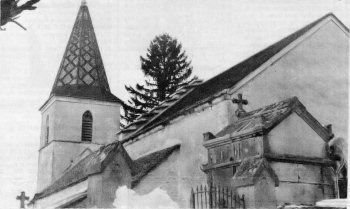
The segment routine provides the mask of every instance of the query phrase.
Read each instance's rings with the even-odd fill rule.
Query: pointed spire
[[[56,78],[54,85],[51,92],[51,95],[76,97],[115,102],[122,102],[111,93],[105,71],[91,19],[88,8],[85,0],[82,0],[82,2],[74,25],[62,60]]]

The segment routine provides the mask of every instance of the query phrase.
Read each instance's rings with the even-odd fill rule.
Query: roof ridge
[[[217,77],[221,75],[223,73],[227,71],[229,71],[234,67],[243,63],[247,60],[255,56],[265,50],[273,46],[277,43],[303,30],[315,25],[323,20],[328,17],[331,16],[335,17],[336,16],[332,13],[326,13],[328,14],[324,15],[316,20],[306,25],[300,29],[283,38],[276,42],[266,47],[254,54],[245,59],[244,59],[236,64],[232,67],[213,77],[203,82],[204,83],[209,82],[207,81],[213,80]]]
[[[344,29],[348,32],[349,32],[349,28],[341,21],[340,20],[334,13],[330,12],[328,13],[324,16],[328,16],[326,17],[330,16],[336,19],[342,26],[343,28],[344,26]]]
[[[266,114],[274,111],[273,106],[278,106],[278,105],[283,103],[287,104],[291,104],[291,108],[289,109],[294,109],[296,106],[301,104],[301,103],[297,97],[295,95],[294,97],[290,97],[286,99],[275,102],[268,105],[266,105],[260,108],[247,112],[240,118],[238,118],[243,120],[252,118],[262,116],[260,115]],[[262,111],[269,107],[271,107],[272,108],[266,111]],[[256,115],[254,115],[254,112],[256,112],[259,111],[260,113]]]
[[[142,123],[146,123],[151,119],[152,119],[159,114],[162,110],[157,111],[157,109],[160,109],[167,108],[179,100],[189,91],[202,83],[202,79],[196,79],[185,85],[177,89],[173,94],[169,95],[169,98],[166,99],[159,104],[148,111],[138,116],[135,121],[132,122],[127,125],[124,129],[117,133],[119,133],[125,131],[126,131],[130,128],[138,123],[139,123],[139,127],[135,127],[133,131],[136,131],[142,124]],[[144,118],[152,114],[157,114],[148,119]],[[177,94],[180,97],[176,98]],[[141,122],[142,118],[143,119],[145,120]],[[162,107],[164,108],[159,108]]]
[[[333,137],[333,133],[329,131],[315,118],[309,113],[304,105],[300,101],[297,97],[292,97],[287,99],[276,102],[246,113],[235,121],[221,129],[218,133],[216,133],[213,139],[225,136],[230,134],[230,136],[235,138],[245,136],[250,136],[253,134],[265,134],[269,132],[284,120],[294,113],[298,115],[300,118],[306,122],[308,126],[312,128],[322,139],[326,141]]]
[[[115,141],[108,144],[102,146],[98,149],[94,151],[86,156],[82,158],[71,167],[60,175],[58,178],[49,185],[41,190],[41,191],[35,194],[32,200],[33,201],[37,200],[50,195],[58,191],[60,191],[72,185],[80,182],[84,180],[89,176],[97,172],[96,169],[104,169],[104,161],[108,161],[112,158],[108,157],[108,155],[116,150],[122,148],[122,152],[126,152],[122,144],[118,141]],[[74,176],[73,180],[68,181],[64,179],[68,176]],[[131,159],[128,155],[123,157],[129,157],[125,159],[129,164]],[[101,157],[100,156],[105,151],[109,152]],[[101,163],[101,166],[96,166],[96,163]],[[77,176],[77,169],[79,174],[83,176]],[[126,153],[121,153],[124,154]],[[128,165],[131,166],[133,165]]]
[[[262,107],[248,112],[244,113],[244,115],[222,129],[217,133],[215,135],[216,138],[221,137],[227,134],[233,134],[239,136],[246,133],[263,131],[267,131],[271,130],[274,126],[282,121],[287,117],[301,105],[301,104],[297,97],[291,97]]]
[[[142,128],[125,138],[124,142],[131,140],[144,132],[157,126],[165,121],[167,121],[178,115],[180,111],[185,111],[188,106],[200,105],[202,101],[206,101],[206,99],[226,89],[230,88],[261,66],[282,50],[298,39],[324,20],[331,16],[336,18],[334,14],[330,13],[323,16],[298,30],[263,49],[228,69],[205,81],[196,88],[192,89],[190,93],[186,94],[173,104],[160,113],[152,122],[148,123]],[[338,21],[342,24],[340,20]]]
[[[37,200],[62,190],[72,185],[76,184],[85,180],[91,175],[97,172],[97,170],[103,170],[112,159],[113,159],[110,155],[110,153],[121,152],[124,158],[127,162],[132,170],[133,180],[133,185],[137,181],[141,180],[145,175],[156,167],[166,159],[170,154],[181,146],[180,144],[176,144],[154,152],[150,153],[135,160],[131,159],[124,147],[119,141],[115,141],[108,144],[102,146],[98,149],[92,153],[88,155],[82,159],[75,165],[48,186],[43,189],[39,192],[35,194],[33,198],[30,202],[34,202]],[[161,156],[155,164],[150,167],[146,167],[146,169],[141,175],[135,174],[135,170],[139,169],[137,160],[144,160],[155,155]],[[74,169],[74,168],[79,169],[72,172],[74,173],[68,173]],[[73,178],[68,181],[64,178],[73,177]],[[106,156],[101,157],[104,153]],[[139,175],[138,176],[134,178],[135,175]],[[97,167],[96,164],[100,163]]]

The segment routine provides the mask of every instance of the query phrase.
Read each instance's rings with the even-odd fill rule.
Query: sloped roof
[[[150,154],[138,159],[134,161],[131,159],[121,143],[117,141],[107,145],[100,147],[100,149],[94,152],[87,156],[77,163],[71,168],[64,173],[60,178],[55,181],[50,185],[40,192],[34,195],[34,197],[31,201],[31,203],[39,199],[46,197],[50,195],[87,179],[89,175],[91,175],[102,172],[106,168],[109,163],[118,152],[122,154],[124,158],[127,162],[132,171],[132,185],[137,185],[141,179],[160,164],[174,151],[180,148],[180,145],[175,145],[170,147]]]
[[[131,159],[120,142],[117,141],[107,145],[100,147],[100,149],[94,152],[87,156],[77,163],[71,168],[68,170],[59,178],[39,193],[35,194],[33,201],[37,200],[64,189],[74,184],[84,181],[90,175],[102,172],[113,158],[117,152],[121,153],[131,169],[133,169],[133,163]]]
[[[233,184],[234,187],[238,187],[243,186],[255,184],[259,179],[261,175],[264,170],[268,173],[273,180],[275,184],[275,186],[279,186],[279,181],[278,177],[271,167],[270,166],[268,162],[265,158],[258,158],[250,157],[252,158],[247,158],[244,160],[242,162],[238,167],[234,176],[232,180]]]
[[[87,208],[87,192],[86,192],[82,194],[70,201],[66,202],[63,204],[58,206],[57,208]]]
[[[249,134],[259,132],[266,134],[286,118],[294,112],[295,112],[307,122],[324,140],[328,140],[333,137],[333,134],[331,133],[316,120],[306,109],[298,99],[297,97],[293,97],[264,107],[258,109],[250,112],[246,113],[235,122],[227,126],[220,131],[216,134],[216,138],[224,136],[228,134],[237,137],[249,133]]]
[[[178,89],[164,101],[157,106],[153,108],[149,111],[141,115],[133,122],[129,124],[123,129],[118,133],[121,133],[128,134],[132,133],[149,122],[151,120],[164,111],[169,107],[174,104],[183,97],[183,96],[194,88],[202,83],[202,80],[196,79],[189,83],[189,84]]]
[[[52,89],[50,97],[54,95],[59,96],[65,96],[82,98],[121,103],[123,102],[111,93],[98,45],[88,8],[86,3],[82,2],[65,51]]]
[[[136,186],[137,186],[141,179],[165,160],[167,159],[167,157],[171,155],[174,151],[179,149],[180,145],[178,144],[173,146],[153,153],[140,158],[134,161],[135,165],[135,169],[133,173],[132,182],[132,188]]]
[[[225,71],[199,85],[181,98],[176,102],[151,120],[146,124],[127,137],[124,142],[131,140],[135,137],[179,115],[188,108],[201,104],[203,101],[224,90],[232,87],[248,75],[254,71],[290,44],[303,35],[319,23],[329,17],[333,17],[348,31],[350,30],[337,19],[334,15],[330,13],[322,17],[270,46],[257,53],[245,60]]]

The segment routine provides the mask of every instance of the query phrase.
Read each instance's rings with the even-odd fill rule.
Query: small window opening
[[[49,129],[50,131],[49,126],[49,116],[47,116],[46,121],[46,128],[45,141],[46,145],[47,144],[49,140]]]
[[[92,140],[92,134],[93,120],[92,113],[91,115],[90,111],[86,111],[83,115],[82,120],[82,141],[89,142],[93,141]]]

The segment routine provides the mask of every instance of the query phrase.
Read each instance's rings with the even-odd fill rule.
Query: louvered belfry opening
[[[93,141],[92,140],[92,135],[93,119],[92,115],[90,111],[86,111],[83,115],[82,120],[82,141],[89,142]]]

